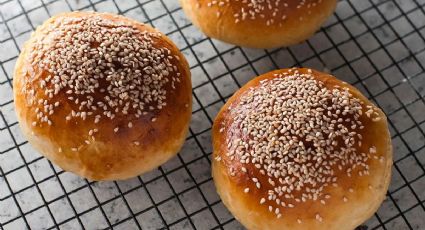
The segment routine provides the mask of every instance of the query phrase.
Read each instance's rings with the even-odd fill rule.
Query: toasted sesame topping
[[[311,14],[311,8],[315,7],[323,1],[321,0],[303,0],[299,1],[277,0],[245,0],[241,1],[235,1],[242,6],[240,8],[233,11],[234,21],[236,24],[242,21],[261,19],[263,20],[265,25],[269,26],[275,24],[282,26],[281,22],[284,21],[287,17],[285,13],[289,10],[302,10],[307,11],[307,14]],[[229,9],[229,5],[233,4],[233,1],[227,0],[210,0],[206,2],[208,7],[212,7],[216,6],[220,8],[218,8],[216,14],[217,18],[218,18]],[[303,17],[297,18],[302,22]],[[200,7],[199,3],[197,6]],[[288,7],[292,7],[288,9]]]
[[[46,123],[51,126],[54,122],[50,118],[56,109],[73,108],[63,119],[69,121],[75,119],[88,120],[96,124],[105,119],[113,119],[117,116],[134,116],[138,117],[150,111],[163,109],[166,105],[167,92],[166,88],[175,88],[175,83],[180,83],[179,74],[172,60],[177,58],[168,48],[157,45],[162,34],[155,32],[141,31],[134,26],[96,16],[83,16],[79,18],[58,19],[44,31],[45,36],[36,39],[30,48],[33,54],[29,60],[35,68],[42,69],[49,74],[44,78],[31,78],[25,90],[26,94],[33,99],[34,109],[38,119],[36,124]],[[44,93],[35,93],[30,84],[36,83],[42,88]],[[63,102],[57,101],[55,95],[64,94],[69,101]],[[61,106],[65,102],[70,106]]]
[[[245,188],[244,191],[244,193],[248,193],[250,189],[249,188]]]
[[[264,187],[264,195],[276,207],[294,208],[298,203],[310,201],[325,205],[332,196],[324,192],[328,186],[338,187],[339,175],[349,177],[369,175],[369,161],[372,153],[377,151],[375,146],[370,146],[370,153],[358,152],[359,142],[363,139],[359,132],[364,128],[362,121],[369,118],[364,111],[374,109],[365,106],[364,102],[354,96],[347,87],[328,86],[313,77],[311,70],[304,73],[291,69],[289,73],[277,74],[271,79],[262,80],[259,85],[248,90],[241,95],[239,100],[230,105],[231,109],[225,111],[232,114],[226,117],[233,120],[224,122],[238,128],[242,132],[237,135],[226,135],[227,155],[230,159],[239,161],[242,165],[236,169],[246,174],[247,164],[266,178],[260,180],[269,182],[261,187],[259,178],[253,177],[248,180],[260,191]],[[262,198],[259,203],[264,203],[266,198]],[[318,214],[317,221],[323,221]]]

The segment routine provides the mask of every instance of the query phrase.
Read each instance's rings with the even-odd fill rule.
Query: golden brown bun
[[[377,210],[384,198],[390,182],[392,159],[392,147],[385,114],[364,97],[359,91],[347,83],[343,82],[328,74],[304,69],[285,69],[273,71],[260,76],[250,81],[232,96],[220,111],[215,120],[212,131],[213,143],[213,156],[212,173],[218,193],[225,205],[231,212],[246,228],[267,230],[274,229],[335,229],[339,230],[355,228],[369,218]],[[233,160],[228,155],[229,151],[227,143],[240,138],[246,138],[238,128],[234,121],[234,111],[240,109],[239,102],[251,90],[258,91],[260,82],[266,79],[284,78],[281,74],[286,73],[290,75],[289,71],[298,71],[301,75],[310,72],[314,79],[324,83],[325,88],[346,87],[353,96],[361,100],[365,106],[372,105],[375,112],[374,121],[364,116],[360,118],[366,128],[358,132],[364,137],[361,147],[357,147],[357,152],[369,152],[372,145],[376,147],[375,156],[366,160],[369,167],[369,175],[360,176],[353,170],[351,178],[347,176],[345,172],[333,167],[338,178],[336,186],[326,186],[323,192],[328,198],[320,198],[299,203],[282,199],[288,203],[293,202],[296,207],[280,207],[281,218],[277,218],[274,207],[273,212],[269,212],[267,205],[276,205],[268,199],[263,205],[258,201],[263,197],[267,197],[268,189],[272,187],[268,182],[268,176],[261,175],[258,169],[254,167],[252,163],[246,164],[240,163],[238,155]],[[262,187],[258,190],[251,181],[253,177],[257,178]],[[244,165],[248,173],[243,173],[241,169]],[[245,193],[244,188],[249,188],[249,192]],[[251,110],[248,114],[255,114]],[[325,203],[318,202],[323,199]]]
[[[195,25],[203,31],[206,35],[232,44],[255,48],[270,48],[293,45],[302,42],[311,36],[333,12],[336,6],[337,0],[311,0],[303,1],[299,0],[265,1],[256,1],[258,5],[254,6],[251,0],[245,1],[183,0],[179,0],[185,12]],[[244,19],[242,19],[242,10],[245,12],[257,12],[252,14],[247,13]]]
[[[93,180],[112,180],[129,178],[153,169],[168,160],[178,152],[185,140],[189,125],[191,114],[191,88],[190,71],[187,61],[172,41],[150,26],[125,17],[107,13],[83,12],[72,12],[58,15],[51,18],[38,28],[23,48],[16,65],[14,77],[14,95],[17,116],[21,127],[28,140],[40,153],[65,170]],[[88,20],[94,18],[104,20],[115,28],[127,27],[142,32],[151,32],[159,35],[153,39],[153,47],[168,49],[174,58],[169,62],[176,67],[176,71],[169,73],[168,78],[179,78],[180,82],[175,84],[175,89],[168,83],[163,87],[166,92],[165,106],[161,109],[146,110],[144,115],[136,117],[134,110],[129,109],[128,114],[116,113],[115,119],[109,119],[102,115],[103,110],[99,108],[91,116],[84,120],[80,118],[65,119],[73,110],[78,111],[78,106],[67,98],[71,95],[64,90],[50,98],[45,96],[39,82],[51,75],[47,69],[36,66],[35,62],[43,60],[44,56],[36,56],[38,49],[36,43],[45,42],[49,45],[56,33],[62,28],[62,24],[71,24],[79,22],[69,20]],[[46,100],[49,105],[58,101],[58,106],[49,118],[51,125],[38,121],[35,109],[43,110],[43,106],[33,102],[40,99]],[[97,91],[91,95],[98,99],[106,95]],[[97,124],[93,118],[97,115],[102,116]],[[106,81],[99,80],[101,88],[106,86]],[[71,94],[74,98],[81,98],[81,95]],[[53,32],[46,32],[54,27]],[[35,60],[30,60],[35,54]],[[29,93],[32,89],[34,96]]]

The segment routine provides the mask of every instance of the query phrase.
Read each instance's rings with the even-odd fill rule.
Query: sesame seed
[[[132,128],[133,126],[132,122],[129,122],[128,125],[129,128]]]
[[[250,189],[249,188],[245,188],[244,191],[244,193],[248,193]]]
[[[344,196],[343,199],[344,202],[348,202],[348,198]]]
[[[322,222],[323,220],[323,218],[318,214],[317,213],[315,217],[317,221]]]
[[[297,223],[300,224],[303,222],[299,219],[297,219]]]
[[[266,200],[265,198],[261,198],[260,200],[260,204],[264,204]]]

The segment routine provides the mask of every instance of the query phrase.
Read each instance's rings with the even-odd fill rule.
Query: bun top
[[[354,208],[357,202],[365,202],[382,198],[387,190],[391,161],[391,145],[385,116],[382,111],[372,104],[355,88],[329,75],[308,69],[287,69],[271,72],[251,81],[232,97],[218,115],[213,129],[215,158],[226,170],[230,180],[261,210],[265,210],[275,217],[291,216],[299,222],[306,219],[315,219],[321,223],[324,218],[335,219],[330,216],[340,215],[334,210],[347,211],[343,204],[351,201]],[[379,190],[375,197],[370,197],[371,189]]]
[[[83,12],[72,12],[54,16],[42,24],[25,44],[15,68],[14,85],[15,103],[20,124],[32,144],[43,154],[66,170],[76,172],[87,177],[96,179],[125,178],[139,174],[163,162],[179,149],[186,133],[191,114],[191,81],[188,63],[180,51],[167,37],[151,27],[125,17],[107,13]]]
[[[206,35],[233,44],[255,48],[273,48],[283,46],[287,46],[298,43],[310,37],[333,12],[338,0],[180,0],[182,7],[189,18],[192,20],[193,24],[200,28]]]

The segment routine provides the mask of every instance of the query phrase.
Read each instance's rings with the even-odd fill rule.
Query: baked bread
[[[129,178],[153,169],[166,161],[178,152],[186,138],[191,115],[191,83],[188,63],[177,47],[167,37],[151,27],[125,17],[107,13],[83,12],[71,12],[52,17],[37,29],[26,43],[17,61],[14,76],[14,98],[17,116],[23,132],[31,144],[43,155],[65,170],[93,180],[112,180]]]
[[[236,45],[255,48],[270,48],[293,45],[301,42],[313,35],[333,12],[337,4],[337,0],[231,0],[180,0],[181,5],[187,16],[192,20],[193,24],[202,30],[207,36],[221,40]]]
[[[384,198],[390,182],[392,159],[391,141],[385,114],[352,86],[330,75],[313,70],[293,68],[274,71],[260,76],[250,81],[231,97],[216,117],[213,127],[213,156],[212,173],[217,190],[224,204],[243,225],[249,229],[269,230],[274,229],[338,229],[353,229],[369,218],[378,208]]]

